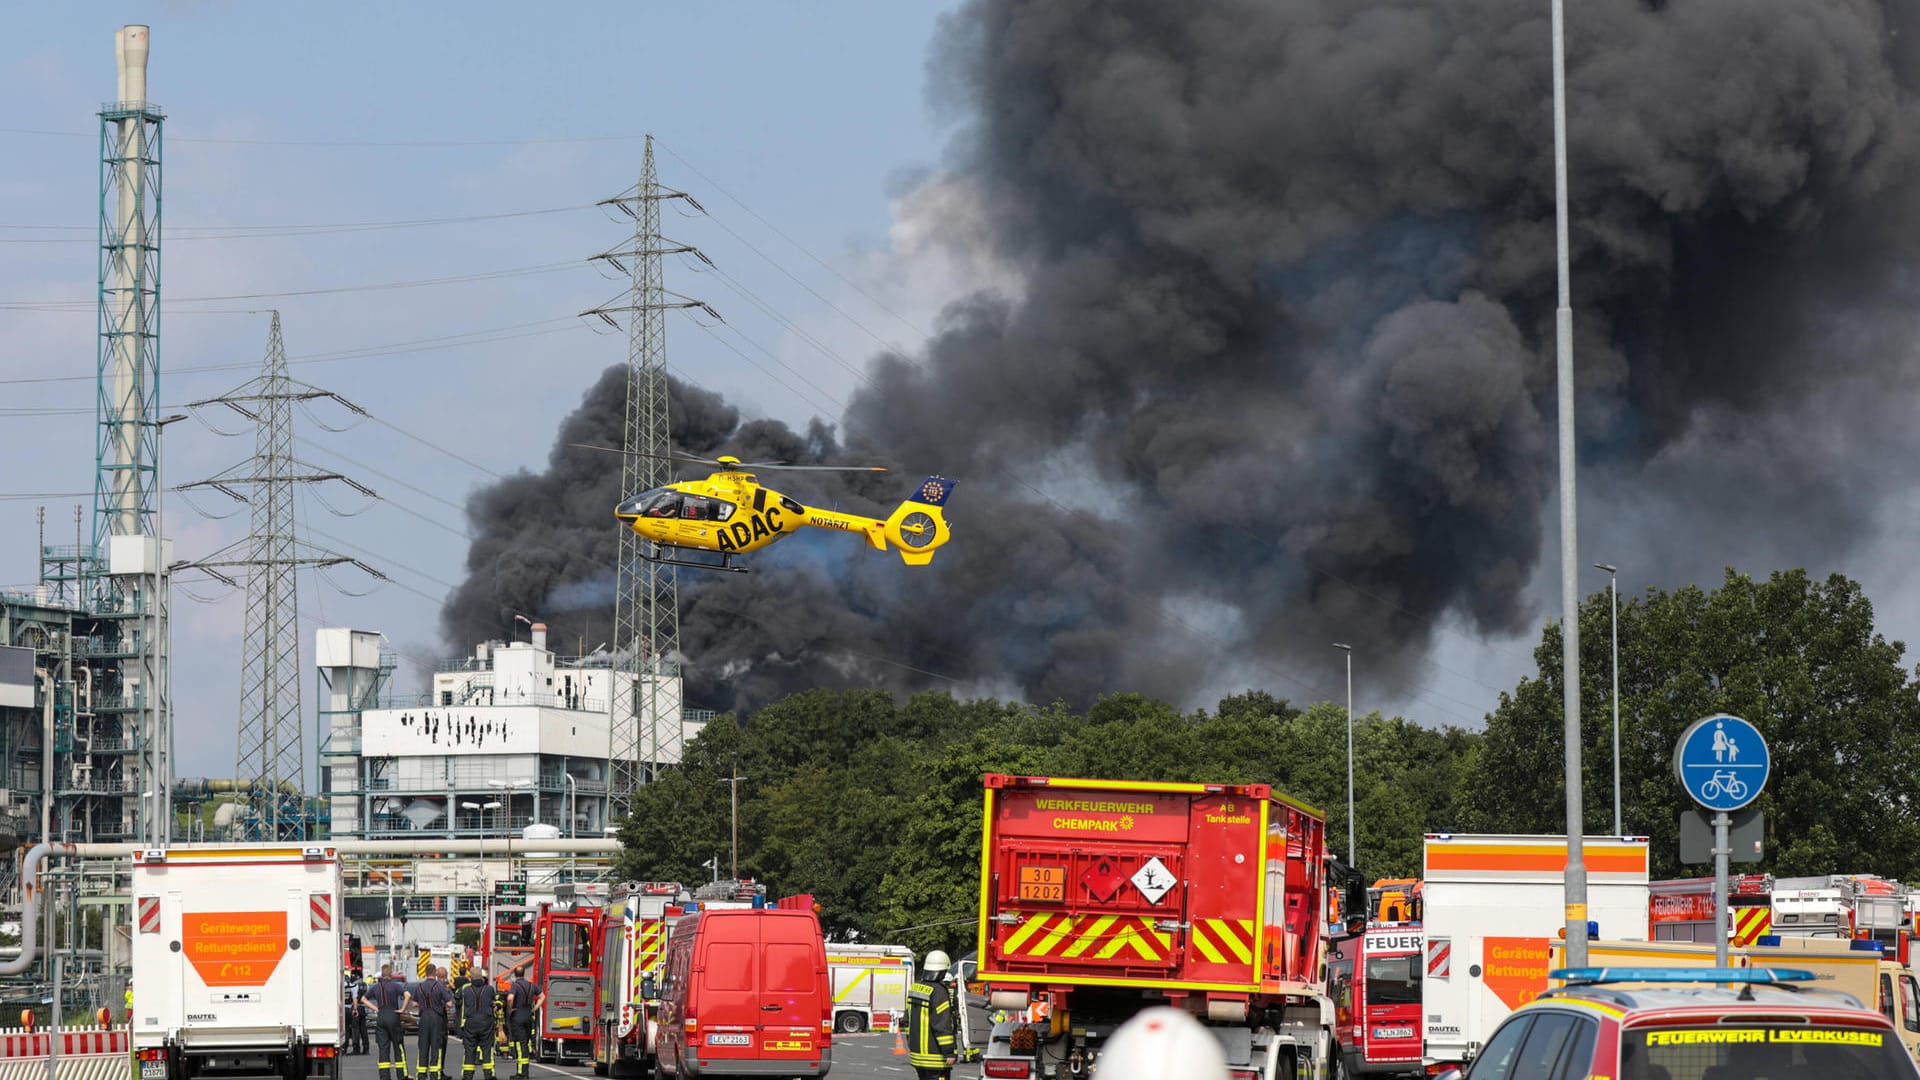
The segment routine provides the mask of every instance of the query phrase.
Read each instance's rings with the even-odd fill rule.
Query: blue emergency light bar
[[[1885,953],[1885,943],[1870,939],[1851,939],[1849,946],[1850,951]],[[1755,944],[1762,947],[1779,947],[1782,943],[1781,935],[1774,934],[1768,934],[1756,939]]]
[[[1575,969],[1556,969],[1548,973],[1548,978],[1576,985],[1595,985],[1624,982],[1665,983],[1766,984],[1816,981],[1816,975],[1810,971],[1799,969],[1763,968],[1661,968],[1590,967]]]

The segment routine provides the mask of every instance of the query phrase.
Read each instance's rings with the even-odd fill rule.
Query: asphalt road
[[[915,1075],[904,1055],[893,1055],[894,1040],[891,1034],[837,1035],[833,1037],[833,1061],[830,1076],[839,1080],[914,1080]],[[371,1053],[361,1056],[349,1056],[343,1059],[342,1080],[378,1080],[377,1057]],[[595,1080],[589,1066],[548,1065],[535,1062],[530,1067],[535,1080],[549,1080],[554,1076],[588,1080]],[[446,1066],[448,1080],[461,1080],[460,1067],[464,1059],[464,1046],[457,1038],[449,1039]],[[958,1066],[953,1073],[954,1080],[981,1080],[979,1065]],[[514,1067],[508,1059],[496,1055],[496,1078],[504,1080],[511,1075]],[[409,1069],[414,1068],[417,1043],[410,1038],[408,1046]]]

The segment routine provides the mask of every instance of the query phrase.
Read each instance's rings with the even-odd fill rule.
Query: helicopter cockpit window
[[[645,517],[680,517],[682,494],[671,489],[662,488],[642,493],[621,503],[615,512],[621,515]]]
[[[733,503],[723,500],[701,496],[686,496],[679,515],[687,520],[716,521],[725,521],[730,518],[735,507]]]

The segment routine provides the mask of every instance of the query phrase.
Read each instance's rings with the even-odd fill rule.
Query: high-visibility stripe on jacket
[[[946,1059],[955,1055],[955,1024],[951,994],[942,982],[916,982],[909,989],[907,996],[907,1042],[911,1067],[939,1069],[946,1067]]]

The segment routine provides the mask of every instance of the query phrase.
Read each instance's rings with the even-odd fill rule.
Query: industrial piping
[[[613,853],[622,849],[618,840],[610,838],[533,839],[500,837],[483,839],[294,841],[277,844],[231,845],[217,844],[185,844],[171,846],[165,850],[189,850],[306,847],[331,847],[341,855],[412,855],[457,854],[521,856]],[[37,939],[40,863],[51,857],[121,858],[150,848],[138,843],[82,843],[42,842],[29,850],[21,863],[23,901],[19,955],[0,963],[0,976],[21,974],[31,966],[37,954]]]

